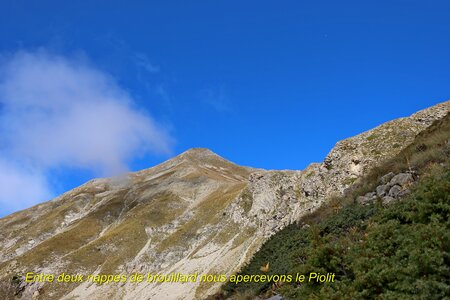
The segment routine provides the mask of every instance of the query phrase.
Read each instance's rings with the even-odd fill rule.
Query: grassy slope
[[[271,283],[256,283],[226,284],[216,298],[228,297],[246,299],[252,299],[255,295],[268,296],[276,292],[288,299],[441,299],[450,296],[450,238],[448,233],[450,228],[450,178],[448,137],[450,136],[450,115],[417,137],[413,144],[403,151],[393,160],[386,162],[360,181],[343,198],[333,199],[314,213],[303,218],[299,223],[305,223],[313,225],[305,230],[296,224],[289,226],[272,237],[255,255],[250,263],[241,270],[240,274],[261,274],[260,267],[270,261],[271,268],[268,274],[290,274],[316,272],[324,273],[331,272],[336,273],[337,282],[325,284],[309,284],[287,283],[281,286],[275,286]],[[354,200],[356,196],[373,190],[379,184],[381,176],[389,172],[398,172],[407,170],[415,170],[422,178],[409,197],[389,207],[382,207],[379,202],[366,206],[356,204]]]

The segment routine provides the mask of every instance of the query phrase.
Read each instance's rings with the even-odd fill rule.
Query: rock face
[[[158,166],[118,178],[93,180],[50,201],[0,219],[0,278],[7,278],[27,272],[44,273],[116,274],[149,273],[168,274],[172,273],[231,274],[239,269],[271,235],[318,207],[331,196],[339,195],[355,181],[383,160],[393,157],[412,142],[415,136],[450,111],[449,101],[404,118],[392,121],[357,136],[338,142],[322,163],[314,163],[302,171],[270,171],[238,166],[205,149],[192,149]],[[220,283],[196,283],[141,283],[137,285],[130,283],[96,285],[91,283],[73,284],[20,284],[22,298],[63,299],[192,299],[203,298],[216,291]],[[381,197],[387,202],[399,196],[413,179],[412,174],[387,174],[376,190],[364,196],[364,202]]]

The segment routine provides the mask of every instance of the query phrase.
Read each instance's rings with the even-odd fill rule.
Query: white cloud
[[[41,201],[48,200],[54,196],[50,188],[44,175],[36,170],[28,169],[12,163],[0,159],[0,189],[1,193],[0,200],[0,205],[2,208],[2,213],[10,213],[33,205]]]
[[[36,187],[30,190],[30,194],[26,198],[32,197],[31,191],[35,191],[37,200],[42,200],[39,195],[45,195],[46,188],[45,173],[55,168],[71,168],[92,170],[104,176],[125,171],[129,162],[137,156],[149,153],[170,153],[172,141],[166,130],[146,113],[136,108],[133,100],[127,92],[116,84],[109,76],[78,60],[72,61],[60,56],[53,56],[41,51],[36,53],[25,52],[17,53],[2,64],[0,71],[0,150],[2,156],[19,162],[27,167],[16,170],[17,182],[32,182],[37,185],[42,184],[40,188]],[[15,198],[10,192],[7,199],[14,198],[25,205],[27,200],[18,192]],[[5,204],[4,195],[3,188],[0,192],[0,203]],[[28,170],[40,170],[37,173]]]

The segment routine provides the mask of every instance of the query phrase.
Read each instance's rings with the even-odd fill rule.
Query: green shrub
[[[322,284],[296,283],[285,284],[279,290],[286,299],[340,299],[344,298],[363,299],[442,299],[450,293],[450,238],[448,231],[450,224],[450,171],[444,172],[442,167],[431,175],[424,178],[409,197],[387,208],[381,208],[375,204],[363,206],[358,204],[349,204],[332,216],[306,229],[301,229],[299,225],[291,225],[272,237],[256,254],[250,263],[242,270],[240,274],[261,274],[260,266],[270,262],[271,268],[269,274],[308,274],[312,272],[326,273],[331,272],[336,274],[336,282]],[[237,285],[229,283],[223,289],[228,293],[251,294],[263,294],[272,287],[272,283],[242,283]]]

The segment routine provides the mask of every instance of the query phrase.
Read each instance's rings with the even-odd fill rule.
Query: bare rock
[[[365,196],[369,198],[376,198],[376,192],[368,192],[370,193],[366,193]]]
[[[391,172],[381,177],[381,183],[384,185],[390,182],[391,180],[395,175],[393,172]]]
[[[376,193],[378,197],[383,197],[387,195],[390,189],[390,185],[386,184],[385,185],[381,185],[376,188]]]
[[[358,203],[362,204],[366,204],[370,202],[371,200],[371,198],[364,196],[358,196],[356,200]]]
[[[396,199],[390,196],[385,196],[384,198],[383,196],[382,203],[385,205],[387,205],[396,201]]]
[[[407,173],[401,173],[396,175],[391,179],[390,183],[393,187],[395,185],[403,186],[407,184],[412,183],[414,180],[413,176],[411,174]]]
[[[36,290],[33,294],[31,299],[33,300],[37,300],[38,299],[40,294],[38,290]]]
[[[400,191],[398,195],[399,198],[402,198],[410,194],[411,192],[411,190],[409,189],[404,189]]]
[[[399,185],[395,185],[389,190],[389,194],[388,194],[390,197],[397,198],[402,190],[402,189]]]

